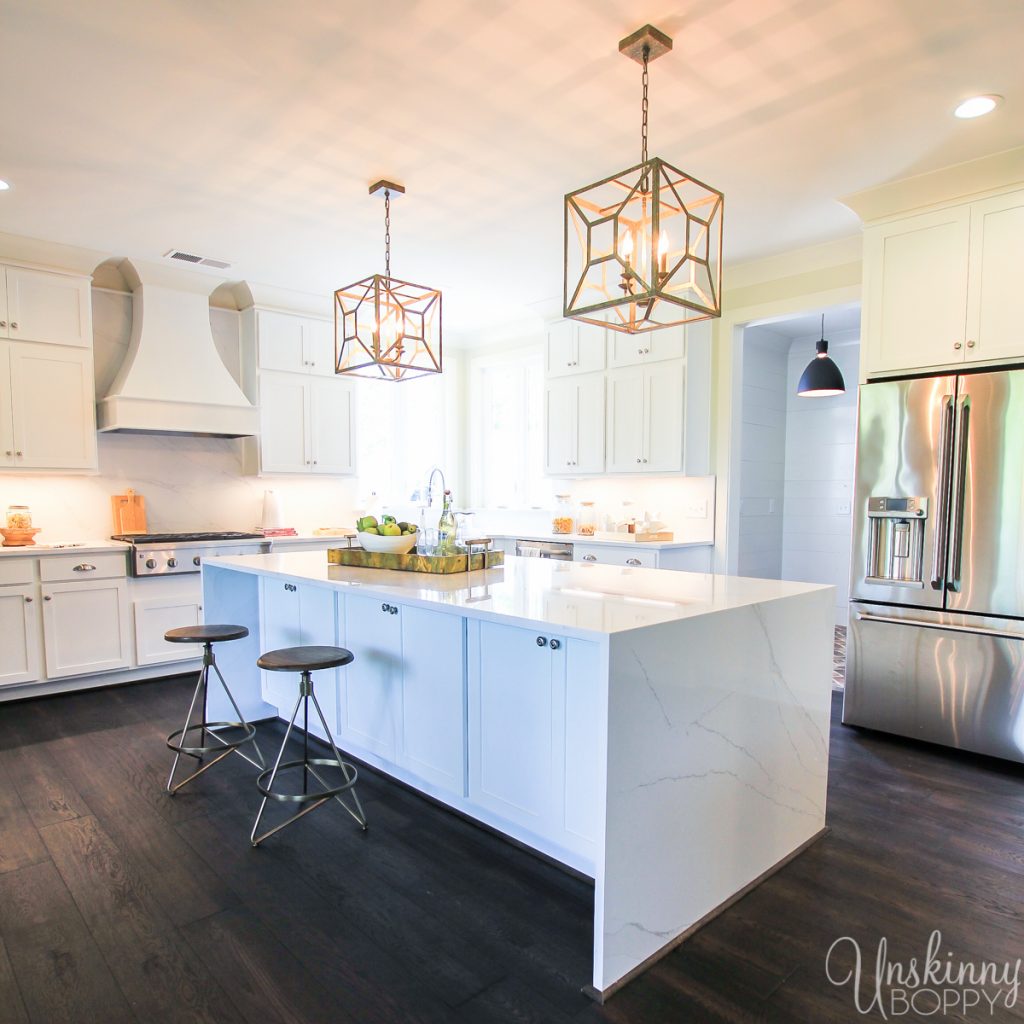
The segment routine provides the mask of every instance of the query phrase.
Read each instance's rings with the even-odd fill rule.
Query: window
[[[544,460],[543,441],[544,360],[542,350],[530,348],[474,359],[471,369],[470,433],[474,506],[525,508],[549,504],[553,488],[543,473]]]

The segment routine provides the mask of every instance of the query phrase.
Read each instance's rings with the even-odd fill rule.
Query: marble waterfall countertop
[[[607,635],[829,589],[818,585],[719,575],[507,556],[503,567],[469,573],[440,575],[329,565],[322,552],[234,556],[217,559],[216,565],[252,573],[332,586],[342,590],[357,588],[364,594],[451,612],[473,618],[505,621],[579,636]]]

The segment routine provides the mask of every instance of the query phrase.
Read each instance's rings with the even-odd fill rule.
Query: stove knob
[[[156,568],[157,564],[156,560],[153,558],[148,558],[145,563],[146,568],[151,570]]]
[[[176,557],[169,557],[167,563],[168,567],[173,569],[178,565]]]
[[[197,567],[201,565],[201,557],[197,555],[193,557],[193,565]]]

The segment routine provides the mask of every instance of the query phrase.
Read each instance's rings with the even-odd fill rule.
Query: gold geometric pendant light
[[[633,334],[721,315],[721,254],[724,195],[661,159],[647,157],[649,62],[672,50],[672,39],[648,24],[619,43],[620,52],[642,64],[642,162],[564,196],[564,316]]]
[[[392,193],[403,194],[405,187],[382,179],[369,187],[369,194],[383,191],[385,202],[385,273],[372,275],[334,292],[336,373],[399,382],[442,371],[442,296],[439,290],[392,278],[390,270],[390,204]]]

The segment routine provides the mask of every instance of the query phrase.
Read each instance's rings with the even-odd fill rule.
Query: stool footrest
[[[310,758],[306,760],[298,760],[282,763],[275,769],[268,769],[258,776],[256,784],[261,794],[266,798],[283,802],[304,803],[316,800],[327,800],[352,788],[357,780],[357,772],[354,766],[349,763],[331,758]],[[299,768],[307,768],[315,766],[347,770],[350,776],[349,780],[338,786],[331,786],[308,793],[292,794],[275,792],[268,787],[265,782],[273,774],[279,776],[282,772]],[[321,785],[325,785],[317,773],[310,769],[310,773]]]
[[[169,748],[177,752],[195,756],[235,749],[253,740],[256,734],[255,727],[248,722],[200,722],[172,732],[167,738],[166,743]],[[202,730],[213,733],[218,741],[216,745],[196,746],[185,745],[184,740],[187,733]],[[214,730],[227,728],[242,729],[244,734],[236,740],[227,740],[215,734]]]

